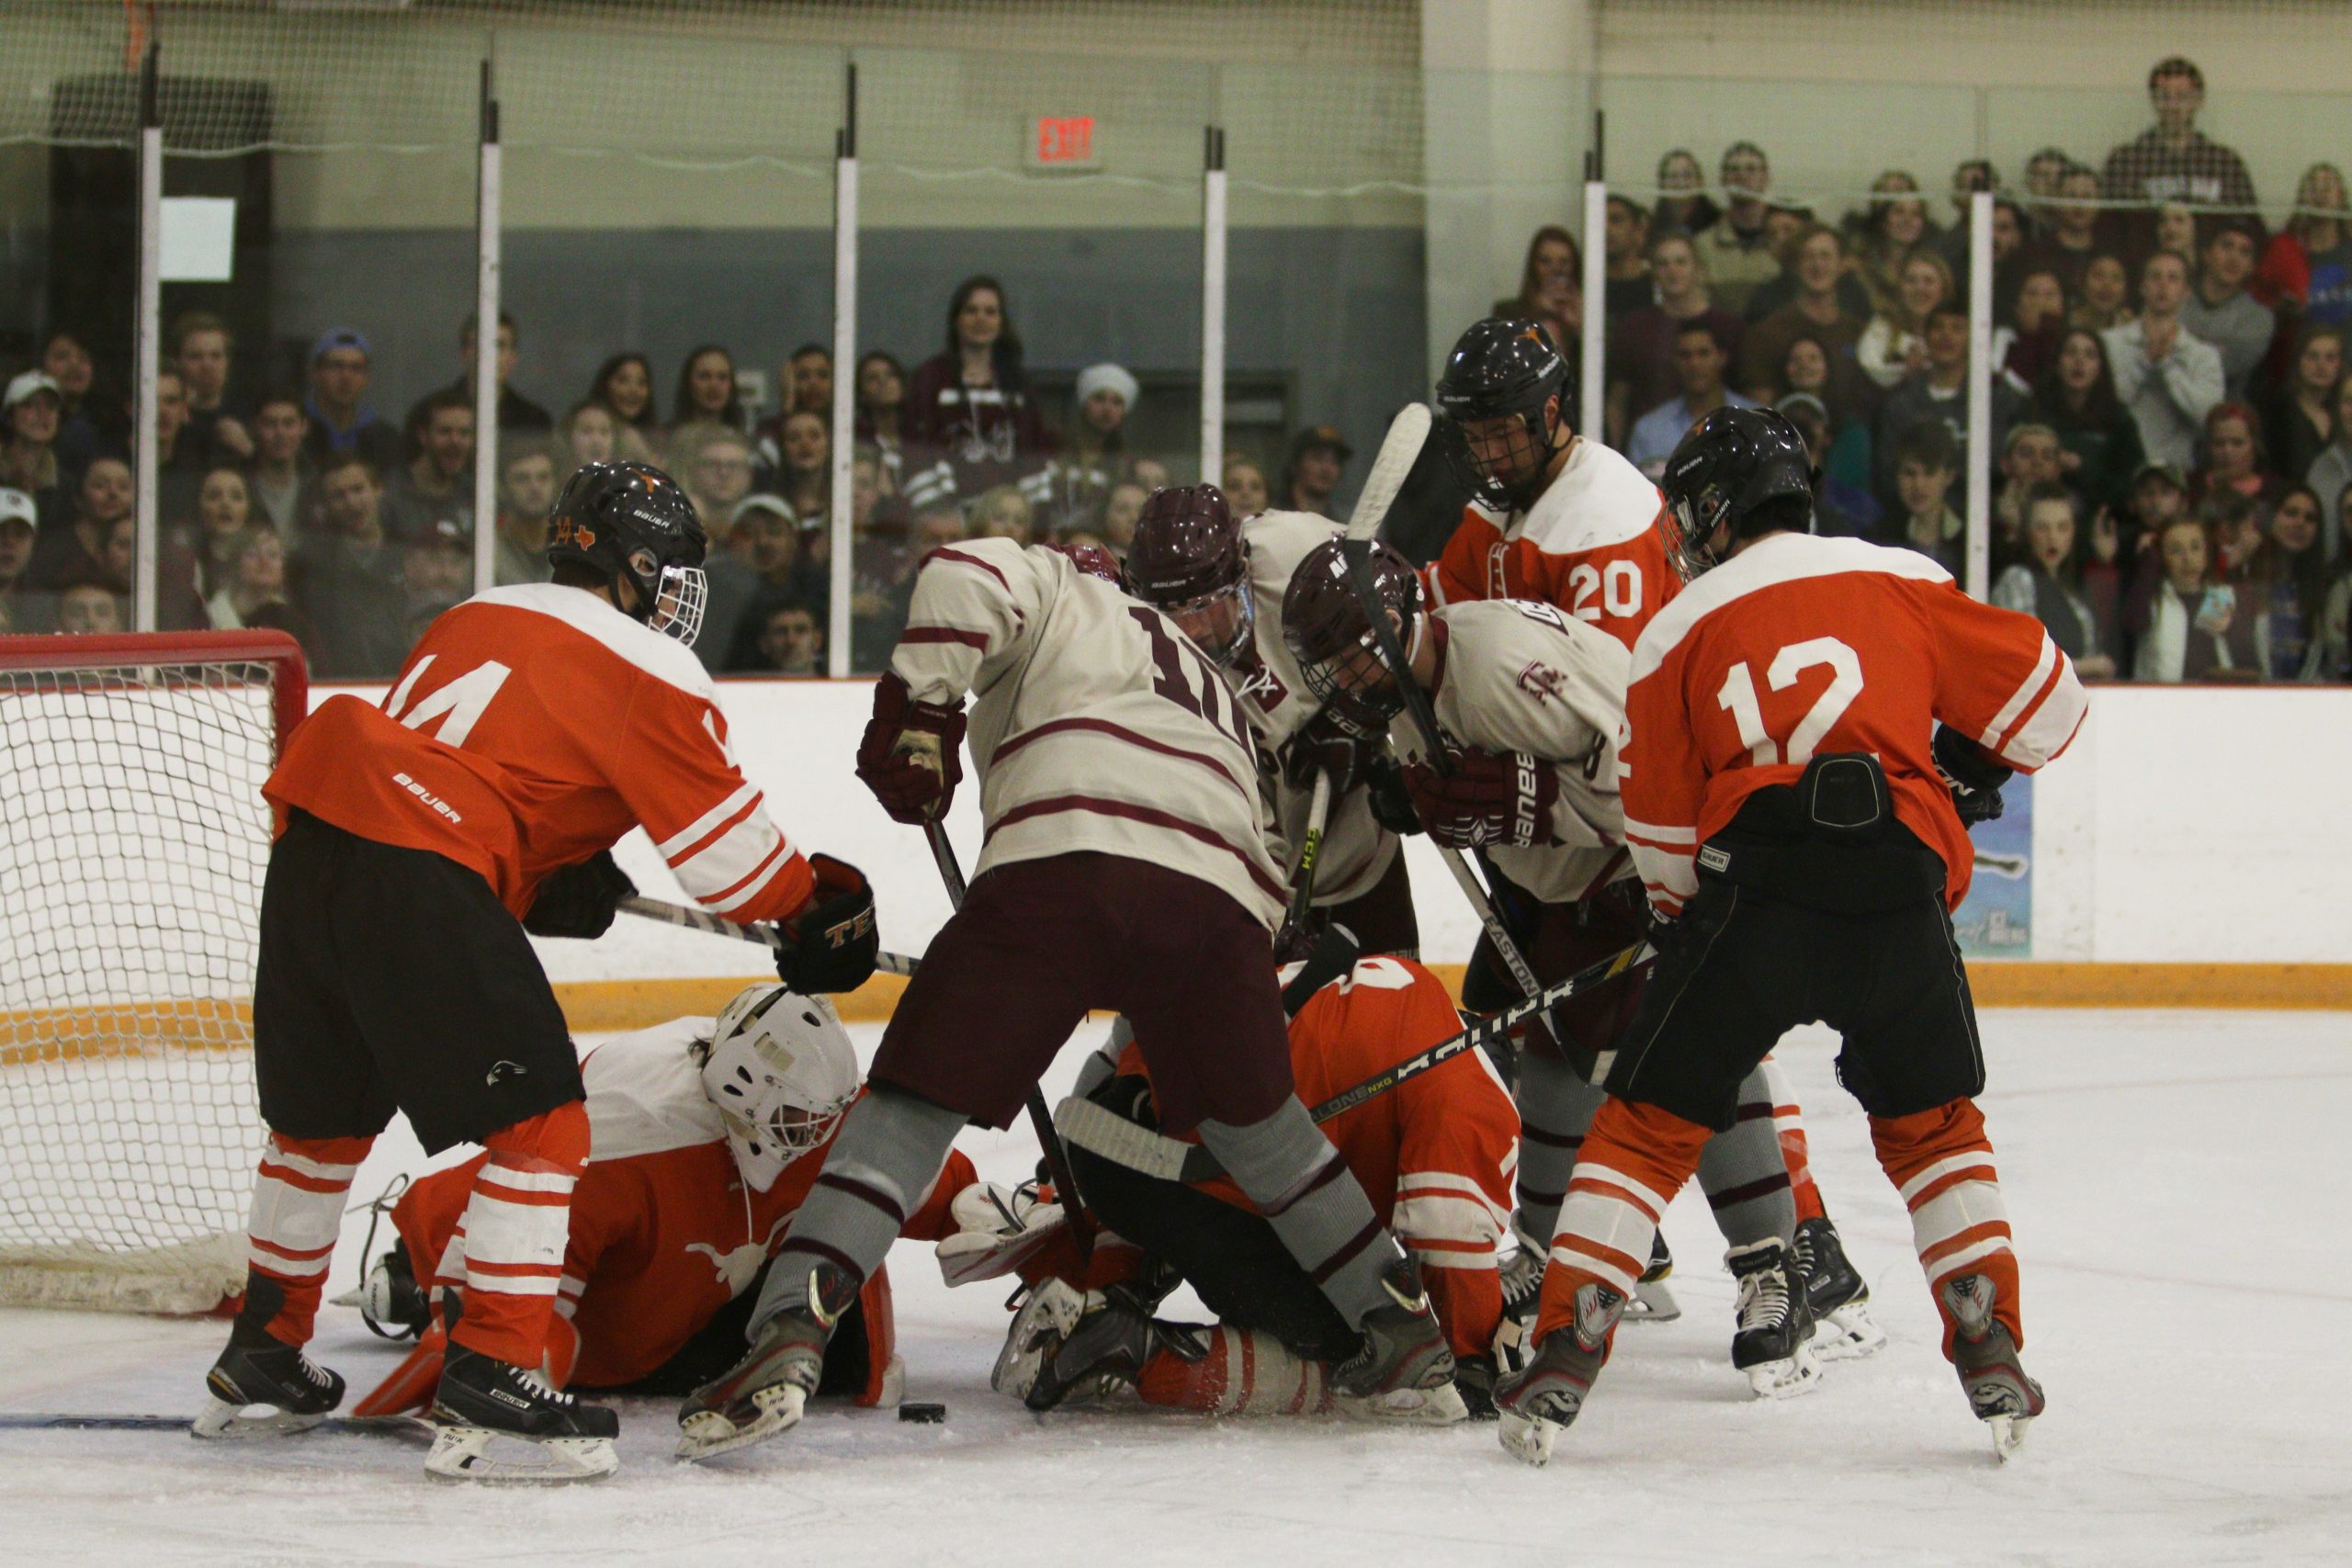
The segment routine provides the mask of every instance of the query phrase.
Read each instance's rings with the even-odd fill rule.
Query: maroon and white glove
[[[1404,765],[1404,780],[1421,822],[1433,842],[1448,848],[1526,847],[1552,844],[1551,813],[1559,785],[1553,767],[1525,752],[1494,753],[1476,749],[1448,746],[1451,775],[1442,775],[1428,761],[1420,759]]]
[[[1334,797],[1345,795],[1363,780],[1368,767],[1368,753],[1381,742],[1348,732],[1327,709],[1300,728],[1285,747],[1283,765],[1285,782],[1295,789],[1310,789],[1317,773],[1329,775]]]
[[[904,679],[890,671],[876,682],[873,711],[858,749],[854,771],[895,821],[918,825],[944,817],[962,774],[961,751],[967,723],[960,703],[953,707],[914,701]]]

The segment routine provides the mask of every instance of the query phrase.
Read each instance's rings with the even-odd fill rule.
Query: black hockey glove
[[[1285,782],[1294,789],[1309,790],[1317,773],[1329,774],[1334,797],[1343,795],[1364,779],[1369,756],[1385,749],[1379,740],[1351,733],[1327,710],[1307,722],[1287,744],[1283,770]]]
[[[1498,1413],[1494,1401],[1494,1388],[1498,1377],[1495,1359],[1488,1356],[1456,1356],[1453,1382],[1472,1421],[1487,1421],[1498,1419]]]
[[[2003,763],[1978,744],[1950,727],[1939,728],[1931,743],[1932,758],[1950,792],[1963,828],[1999,818],[2005,809],[2001,788],[2016,771]]]
[[[1400,838],[1421,834],[1423,829],[1409,789],[1406,785],[1402,767],[1391,751],[1384,747],[1368,754],[1364,769],[1368,805],[1377,824]]]
[[[547,937],[591,939],[602,936],[613,923],[620,899],[634,896],[638,890],[606,849],[579,863],[557,868],[541,881],[523,924],[531,934]]]
[[[779,925],[785,942],[776,955],[778,976],[790,989],[805,994],[846,992],[856,988],[874,974],[879,949],[872,889],[862,871],[825,854],[808,857],[818,885],[809,901],[797,915]]]

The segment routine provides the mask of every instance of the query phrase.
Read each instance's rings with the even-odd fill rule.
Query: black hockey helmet
[[[1254,617],[1248,579],[1248,558],[1240,526],[1219,488],[1206,483],[1157,490],[1144,502],[1130,542],[1125,565],[1128,591],[1169,615],[1204,652],[1220,664],[1229,663],[1250,647]]]
[[[1419,579],[1405,558],[1386,543],[1334,537],[1316,546],[1301,559],[1285,591],[1283,605],[1283,637],[1308,689],[1340,724],[1359,734],[1381,734],[1405,703],[1403,682],[1411,679],[1409,671],[1393,669],[1382,652],[1350,554],[1361,557],[1373,600],[1393,618],[1397,643],[1408,643],[1421,605]]]
[[[1531,320],[1493,316],[1475,323],[1457,340],[1436,387],[1436,403],[1444,419],[1443,440],[1463,479],[1479,499],[1507,511],[1525,508],[1538,492],[1558,428],[1575,429],[1577,412],[1564,357],[1544,326]],[[1516,427],[1494,428],[1493,421],[1516,421]],[[1545,415],[1556,397],[1556,409]]]
[[[1814,470],[1803,436],[1786,417],[1770,409],[1725,407],[1712,412],[1684,437],[1668,461],[1660,485],[1668,504],[1659,519],[1668,556],[1687,581],[1720,563],[1736,539],[1769,528],[1809,525]],[[1796,507],[1770,506],[1770,502],[1793,500]]]
[[[706,594],[703,567],[708,538],[690,499],[677,483],[661,469],[631,460],[588,463],[571,475],[551,510],[546,558],[550,565],[584,564],[608,581],[628,581],[636,591],[635,618],[691,646],[700,628]]]

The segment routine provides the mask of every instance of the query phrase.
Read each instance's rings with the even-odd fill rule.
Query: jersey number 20
[[[1767,681],[1774,693],[1788,690],[1806,669],[1825,665],[1832,671],[1831,682],[1786,738],[1785,752],[1767,728],[1749,664],[1744,660],[1732,664],[1717,694],[1720,705],[1733,716],[1741,739],[1758,766],[1782,762],[1800,766],[1811,761],[1818,745],[1863,689],[1864,678],[1856,651],[1839,639],[1824,637],[1788,645],[1779,649],[1767,669]]]

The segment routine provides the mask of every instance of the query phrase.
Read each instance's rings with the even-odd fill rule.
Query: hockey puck
[[[899,1419],[902,1422],[923,1424],[943,1424],[947,1417],[947,1408],[944,1404],[929,1402],[903,1402],[898,1407]]]

